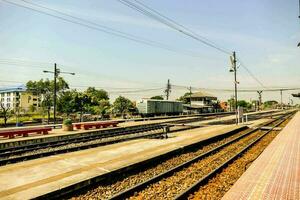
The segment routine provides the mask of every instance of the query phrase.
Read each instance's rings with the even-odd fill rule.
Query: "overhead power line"
[[[102,89],[107,90],[111,93],[136,93],[152,91],[161,91],[165,88],[162,87],[156,88],[140,88],[142,87],[134,88],[129,88],[111,87],[102,87],[90,85],[89,86],[83,85],[76,85],[69,84],[70,88],[84,88],[93,87],[97,89]],[[12,83],[21,84],[25,85],[26,84],[20,81],[2,80],[0,80],[0,83]]]
[[[179,49],[175,49],[174,47],[155,41],[151,40],[135,35],[127,33],[108,27],[88,20],[68,14],[61,11],[34,3],[24,0],[19,0],[21,1],[27,4],[27,5],[25,5],[14,2],[7,0],[1,0],[7,3],[33,11],[42,14],[53,17],[66,22],[78,25],[101,32],[118,37],[129,40],[152,47],[159,48],[173,52],[189,56],[196,57],[201,57],[194,52],[192,52],[185,50]],[[40,8],[56,13],[61,15],[58,15],[40,10],[36,8]],[[26,6],[28,5],[35,6],[33,7]]]
[[[41,68],[50,67],[51,63],[39,62],[27,61],[21,60],[5,59],[0,59],[0,65],[8,65],[24,67],[37,68]]]
[[[277,88],[273,88],[261,89],[260,88],[254,89],[248,89],[246,88],[238,89],[239,92],[246,92],[244,93],[250,92],[254,92],[256,93],[258,91],[272,92],[279,91],[287,91],[300,90],[300,87],[275,87]],[[195,87],[191,87],[191,89],[194,90],[212,91],[219,92],[234,92],[234,90],[233,89],[211,88],[205,88]],[[177,85],[173,85],[171,86],[175,89],[184,89],[188,90],[190,87],[188,86]]]
[[[243,62],[239,59],[238,58],[238,62],[239,62],[241,67],[243,67],[252,78],[262,87],[266,89],[268,88],[255,76]]]
[[[136,2],[137,3],[135,3],[129,0],[116,0],[118,1],[124,5],[132,9],[141,13],[146,16],[151,18],[175,30],[200,42],[221,52],[229,55],[233,54],[230,51],[219,46],[213,42],[206,38],[196,33],[185,26],[166,16],[156,10],[137,0],[132,0]],[[260,80],[242,63],[240,64],[254,80],[260,85],[264,88],[266,88]]]
[[[88,20],[65,13],[61,11],[24,0],[19,0],[29,5],[44,9],[53,12],[63,16],[60,16],[30,7],[14,2],[6,0],[1,0],[10,4],[27,9],[43,14],[65,21],[71,23],[86,27],[87,28],[102,32],[119,37],[150,46],[163,49],[177,53],[185,54],[189,56],[198,57],[197,55],[193,54],[193,52],[185,52],[175,49],[174,48],[158,42],[150,40],[137,36],[123,32]],[[218,46],[214,43],[206,38],[197,34],[189,29],[183,25],[168,17],[162,14],[139,1],[135,0],[136,4],[127,0],[117,0],[127,6],[139,12],[176,30],[198,41],[219,51],[229,55],[232,53],[227,50]],[[255,77],[253,73],[243,64],[241,64],[253,79],[259,83],[263,88],[266,88],[259,79]],[[0,64],[12,64],[20,66],[21,65],[25,66],[25,63],[8,63],[0,61]],[[28,64],[28,66],[41,68],[39,66],[35,66]]]
[[[206,38],[202,36],[200,36],[194,32],[190,30],[183,25],[180,24],[174,20],[168,17],[167,17],[156,10],[146,5],[139,1],[135,0],[136,3],[132,2],[128,0],[116,0],[128,7],[143,14],[144,15],[153,19],[177,31],[202,43],[219,51],[226,54],[231,55],[231,52],[218,46]]]

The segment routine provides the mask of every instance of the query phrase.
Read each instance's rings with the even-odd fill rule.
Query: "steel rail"
[[[107,138],[117,136],[134,134],[136,133],[154,130],[161,129],[162,129],[162,125],[154,125],[152,126],[148,126],[140,128],[134,128],[127,130],[122,130],[116,129],[118,130],[111,129],[111,131],[106,131],[102,133],[93,135],[81,136],[73,138],[69,138],[61,140],[55,141],[44,142],[35,144],[25,145],[20,146],[16,147],[12,147],[3,149],[0,150],[0,158],[3,157],[13,155],[21,154],[25,152],[51,147],[55,147],[73,143],[87,142],[92,140],[99,139]]]
[[[245,137],[259,130],[263,126],[269,125],[281,119],[280,117],[279,119],[275,119],[251,130],[238,137],[231,140],[208,151],[188,161],[168,170],[149,179],[126,190],[123,191],[109,198],[111,200],[121,199],[125,199],[129,197],[136,192],[141,190],[149,185],[162,179],[169,176],[175,172],[179,171],[184,168],[195,162],[196,162],[204,158],[221,149]]]
[[[74,143],[86,142],[91,140],[116,136],[131,134],[148,131],[159,129],[163,128],[163,127],[166,122],[161,122],[159,123],[140,125],[129,127],[120,127],[108,129],[103,129],[91,130],[84,135],[75,137],[73,138],[68,138],[55,141],[42,142],[28,145],[20,145],[22,146],[4,148],[0,149],[0,156],[10,155],[10,151],[12,154],[20,152],[23,153],[22,150],[27,150],[29,151],[44,148],[50,147],[61,144],[61,145],[68,144],[71,142]],[[195,118],[191,119],[179,119],[174,121],[168,122],[168,124],[183,123],[190,123],[192,122],[201,120],[201,118]],[[88,135],[88,134],[100,131],[99,132],[101,133],[93,135]]]
[[[92,144],[87,144],[75,147],[70,147],[65,149],[61,149],[53,151],[46,152],[42,152],[30,155],[26,155],[18,157],[9,158],[0,160],[0,166],[6,165],[9,164],[21,162],[23,161],[35,159],[44,157],[54,155],[71,152],[97,147],[126,141],[135,139],[146,138],[153,138],[162,137],[163,133],[148,133],[150,134],[139,135],[141,136],[136,136],[129,138],[122,138],[114,140],[101,142]]]
[[[271,129],[267,131],[249,144],[241,150],[234,155],[218,166],[212,171],[196,182],[191,186],[181,193],[175,197],[175,200],[180,200],[187,199],[189,195],[196,191],[201,185],[203,185],[209,181],[209,179],[216,175],[219,172],[226,167],[237,158],[241,155],[258,142],[268,134],[276,127],[277,127],[293,115],[294,114],[292,114],[285,117],[282,118],[284,119],[279,119],[280,121],[274,125]]]
[[[191,152],[202,147],[207,145],[212,144],[223,139],[231,136],[247,129],[245,125],[232,130],[203,140],[173,150],[165,153],[140,162],[129,165],[112,171],[105,174],[93,177],[73,184],[45,194],[33,199],[55,199],[63,197],[70,198],[75,193],[83,189],[88,188],[103,181],[112,179],[114,177],[124,175],[124,173],[128,173],[133,170],[143,170],[143,169],[153,165],[154,167],[159,161],[159,163],[163,160],[167,160],[175,156],[177,156],[186,152]],[[275,119],[270,122],[262,124],[265,126],[266,124],[274,122],[277,119],[273,118]]]
[[[147,126],[143,128],[136,129],[116,132],[97,135],[84,137],[80,138],[67,139],[63,141],[57,141],[46,143],[42,143],[46,146],[40,144],[30,145],[26,148],[22,148],[17,150],[9,151],[0,153],[0,166],[7,165],[7,164],[16,163],[20,162],[44,157],[54,155],[82,150],[107,145],[130,140],[145,138],[164,138],[165,136],[163,129],[165,125],[161,124],[155,124],[152,126]],[[69,147],[64,149],[60,149],[52,151],[35,153],[35,154],[20,156],[19,157],[7,158],[12,155],[19,155],[37,150],[49,148],[61,147],[65,145],[82,143],[87,142],[98,139],[107,139],[110,138],[112,139],[108,141],[100,141],[96,143],[90,144],[83,144],[79,146],[73,147]],[[178,130],[172,130],[169,132],[182,131],[188,129],[197,128],[195,127],[188,127],[186,128],[182,128]],[[162,131],[158,133],[146,133],[150,131],[155,131],[159,130],[160,128]],[[115,139],[113,138],[119,136],[129,136],[124,138]],[[140,135],[132,136],[135,134],[139,134]]]

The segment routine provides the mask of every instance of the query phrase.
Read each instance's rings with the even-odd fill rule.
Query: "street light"
[[[66,74],[75,75],[75,73],[71,72],[61,72],[60,69],[57,68],[57,64],[55,62],[54,67],[54,71],[49,71],[45,70],[42,72],[46,73],[50,73],[54,74],[54,90],[53,105],[54,125],[56,124],[56,108],[57,92],[57,84],[56,80],[60,73],[61,74]]]

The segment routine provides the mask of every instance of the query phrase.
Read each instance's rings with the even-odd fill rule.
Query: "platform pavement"
[[[234,199],[241,200],[255,200],[259,199],[268,200],[278,199],[283,200],[300,200],[300,112],[298,112],[282,131],[277,136],[265,150],[252,164],[247,171],[243,174],[229,191],[224,195],[223,200],[230,200]]]
[[[30,199],[65,187],[102,174],[148,159],[199,141],[217,135],[236,129],[236,125],[215,125],[215,126],[199,128],[176,133],[174,136],[168,139],[142,139],[125,142],[81,151],[58,155],[48,157],[0,167],[0,199]]]
[[[69,132],[64,131],[61,129],[53,129],[53,131],[50,131],[48,135],[32,134],[31,134],[27,137],[17,137],[13,139],[9,139],[0,137],[0,146],[1,148],[7,146],[15,146],[11,144],[16,142],[18,143],[21,142],[23,146],[24,145],[28,143],[29,144],[37,142],[43,142],[56,140],[55,136],[56,137],[61,137],[68,136],[73,137],[77,135],[87,133],[91,133],[100,130],[100,131],[105,129],[100,129],[80,130],[76,130]],[[150,124],[154,124],[164,122],[168,123],[179,119],[163,119],[165,120],[146,121],[132,122],[128,121],[128,122],[121,123],[117,126],[122,127],[128,127],[142,125]],[[220,121],[224,121],[231,120],[235,118],[235,115],[228,115],[230,116],[218,117],[216,119],[212,119],[204,120],[198,123],[189,123],[192,125],[204,125],[213,122]],[[266,113],[278,111],[280,110],[269,110],[267,111],[262,111],[250,113],[248,114],[251,115],[259,113]],[[194,118],[196,117],[186,117],[183,119],[189,119]],[[112,128],[106,128],[106,130],[109,129],[114,129]],[[37,140],[32,142],[31,141],[31,140]],[[6,144],[6,143],[10,143],[10,144]]]

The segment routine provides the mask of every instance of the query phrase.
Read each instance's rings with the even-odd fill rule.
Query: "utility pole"
[[[300,0],[299,1],[299,5],[298,3],[299,9],[299,14],[298,18],[300,19]],[[300,41],[297,46],[298,47],[300,47]]]
[[[233,52],[233,55],[229,58],[231,59],[232,67],[230,70],[230,72],[234,72],[234,79],[235,95],[235,110],[236,120],[236,124],[238,124],[238,106],[237,104],[238,102],[237,97],[238,99],[237,94],[237,83],[238,85],[237,76],[237,64],[236,66],[237,61],[236,56],[236,52]]]
[[[53,110],[54,120],[54,124],[56,124],[56,108],[57,92],[57,82],[56,80],[59,74],[59,69],[57,69],[57,65],[55,62],[54,67],[54,89],[53,104]]]
[[[56,123],[56,112],[57,96],[57,79],[60,73],[61,74],[66,74],[75,75],[75,73],[69,72],[61,72],[60,69],[57,68],[57,64],[55,62],[54,65],[54,71],[47,71],[45,70],[42,72],[47,73],[53,73],[54,75],[54,89],[53,94],[54,92],[53,97],[53,114],[54,126]]]
[[[190,103],[190,114],[192,114],[192,108],[191,99],[192,91],[192,87],[189,87],[189,91]]]
[[[171,92],[171,86],[170,81],[168,78],[167,86],[165,91],[166,95],[166,98],[168,101],[169,97],[169,96]]]
[[[283,98],[282,95],[283,97],[282,91],[283,90],[280,90],[281,100],[281,109],[283,109]]]
[[[262,92],[264,91],[257,91],[257,92],[259,96],[259,101],[258,110],[261,110],[262,100]]]

